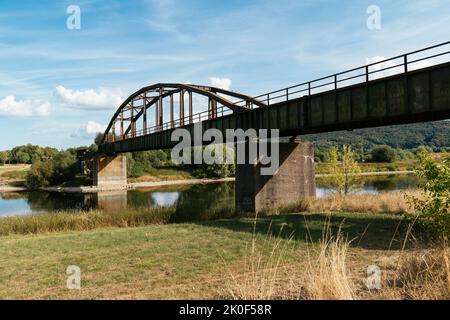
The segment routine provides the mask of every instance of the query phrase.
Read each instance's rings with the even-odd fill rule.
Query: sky
[[[347,0],[343,1],[301,0],[142,0],[130,1],[102,0],[64,1],[0,0],[0,151],[27,143],[63,148],[73,147],[91,144],[96,133],[103,130],[122,101],[142,87],[161,82],[191,83],[217,86],[252,95],[256,95],[362,65],[374,60],[397,55],[450,40],[448,34],[450,23],[450,0],[398,0],[394,1],[374,0]],[[367,24],[374,12],[369,10],[372,5],[380,9],[380,28],[369,28]],[[80,9],[79,20],[74,14],[73,5]]]

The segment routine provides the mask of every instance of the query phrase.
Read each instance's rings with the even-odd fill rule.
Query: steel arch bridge
[[[159,83],[142,88],[131,95],[122,103],[114,114],[105,131],[102,143],[114,142],[175,128],[201,121],[214,119],[228,115],[250,110],[256,107],[268,107],[265,103],[253,97],[217,87],[174,83]],[[194,109],[204,108],[207,104],[207,110],[194,113]],[[165,122],[167,115],[170,120]],[[200,97],[194,100],[194,95]],[[169,110],[165,109],[167,105]]]

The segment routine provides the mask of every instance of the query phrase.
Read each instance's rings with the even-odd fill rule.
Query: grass
[[[413,211],[407,199],[407,196],[420,196],[419,191],[415,190],[404,191],[383,192],[376,194],[355,194],[343,196],[334,196],[310,200],[305,203],[306,210],[310,212],[355,212],[378,213],[403,214],[411,214]]]
[[[354,250],[359,247],[358,238],[348,240],[347,234],[339,230],[333,232],[329,225],[324,225],[322,238],[317,242],[311,241],[306,248],[292,246],[285,248],[276,241],[271,252],[255,251],[254,243],[245,260],[256,261],[246,265],[245,271],[230,271],[231,277],[225,280],[228,294],[225,298],[242,299],[301,299],[324,300],[387,299],[414,299],[418,300],[433,299],[450,299],[450,275],[448,246],[444,243],[442,247],[424,248],[411,233],[411,224],[407,231],[400,250],[396,250],[391,247],[377,252],[371,263],[363,258],[362,254],[374,254],[366,251]],[[302,259],[307,263],[296,262],[292,263],[291,257],[297,253],[301,255],[306,250],[309,254]],[[368,277],[369,270],[379,269],[378,278],[374,281]],[[369,282],[377,286],[368,288]]]
[[[128,178],[129,182],[155,182],[171,180],[181,180],[194,179],[190,172],[181,168],[173,167],[161,167],[159,168],[152,168],[142,176],[134,178]]]
[[[118,211],[102,211],[98,210],[86,211],[60,211],[22,216],[5,217],[0,219],[0,236],[15,234],[34,234],[67,231],[83,231],[101,228],[112,227],[134,227],[153,224],[159,224],[168,223],[171,215],[175,212],[175,208],[171,207],[165,208],[142,208],[136,209],[132,208]]]
[[[165,224],[173,222],[180,222],[175,217],[176,207],[163,207],[157,208],[143,207],[141,208],[131,208],[116,210],[68,211],[58,211],[22,216],[13,216],[0,219],[0,236],[12,234],[32,234],[65,231],[82,231],[108,227],[124,227],[141,226],[155,224]],[[296,212],[319,213],[337,213],[341,212],[352,213],[358,213],[361,217],[376,213],[402,215],[408,215],[412,212],[404,194],[417,195],[417,191],[411,190],[406,192],[388,192],[375,195],[365,194],[357,195],[337,196],[307,200],[301,200],[290,205],[261,212],[262,220],[266,216]],[[202,215],[202,220],[210,220],[216,217],[250,216],[244,213],[235,213],[234,206],[221,204],[217,206],[212,205],[207,215]],[[278,217],[269,217],[276,225]],[[17,195],[11,194],[12,198]]]
[[[267,256],[276,242],[283,246],[288,242],[298,249],[296,253],[283,256],[283,264],[294,265],[296,270],[300,270],[307,259],[307,246],[310,241],[317,244],[322,235],[323,225],[329,223],[332,229],[339,228],[351,238],[365,234],[359,244],[349,250],[357,261],[365,265],[375,259],[376,254],[392,246],[397,248],[398,242],[390,243],[402,220],[399,216],[385,215],[337,214],[329,222],[327,215],[293,214],[259,218],[256,224],[253,219],[247,218],[221,220],[192,224],[155,225],[130,228],[109,227],[88,231],[73,231],[45,233],[34,235],[10,235],[0,237],[0,298],[84,298],[88,299],[105,298],[223,298],[225,281],[224,264],[235,272],[242,272],[252,239],[258,244],[266,242],[261,256]],[[65,289],[67,265],[79,265],[82,271],[82,289],[77,292]],[[267,232],[269,228],[274,236],[267,240]]]
[[[217,298],[236,299],[424,299],[450,298],[450,271],[448,267],[448,249],[442,250],[421,235],[421,230],[411,225],[407,212],[400,212],[397,207],[385,205],[397,203],[401,194],[393,193],[371,198],[367,195],[318,200],[296,205],[313,212],[294,213],[299,207],[284,208],[275,215],[261,215],[258,219],[242,217],[190,223],[169,224],[174,208],[130,209],[112,212],[58,212],[0,219],[0,298],[75,299],[213,299]],[[378,265],[383,272],[382,290],[368,290],[365,285],[368,265]],[[81,290],[68,290],[66,269],[70,264],[81,267]],[[335,212],[352,208],[356,211],[373,208],[372,212]],[[319,209],[331,213],[317,213]]]
[[[0,184],[18,184],[25,181],[26,177],[26,175],[30,167],[30,165],[26,165],[20,164],[18,165],[6,165],[0,166]]]
[[[281,207],[269,209],[264,211],[265,214],[274,214],[296,212],[307,212],[314,213],[318,212],[333,213],[339,212],[358,213],[373,213],[392,214],[409,215],[414,212],[407,198],[412,196],[417,197],[421,196],[420,192],[416,189],[409,189],[411,190],[399,191],[381,192],[377,194],[359,194],[337,195],[331,195],[326,197],[313,199],[302,199]]]

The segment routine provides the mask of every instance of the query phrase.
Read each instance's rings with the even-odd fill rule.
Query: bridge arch
[[[215,87],[189,84],[169,83],[159,83],[142,88],[131,95],[121,104],[114,114],[105,131],[102,142],[113,142],[116,140],[122,140],[139,135],[145,135],[154,132],[179,127],[199,121],[216,118],[220,114],[236,113],[251,109],[255,107],[267,107],[267,105],[259,100],[247,95]],[[194,114],[193,112],[194,106],[193,93],[202,97],[207,100],[207,110]],[[164,122],[164,99],[169,99],[169,121]],[[154,117],[154,121],[149,120],[150,110]],[[178,108],[176,108],[176,102],[178,102]],[[186,104],[186,94],[188,99]],[[177,113],[178,118],[174,117]]]

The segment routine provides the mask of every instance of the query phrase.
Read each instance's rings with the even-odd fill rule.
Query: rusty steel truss
[[[113,116],[105,132],[102,143],[123,140],[164,130],[180,127],[200,121],[214,119],[220,116],[250,110],[256,107],[266,107],[267,105],[257,99],[246,95],[215,87],[188,84],[168,83],[159,83],[141,89],[134,93],[122,103]],[[194,109],[208,109],[194,114]],[[193,99],[194,94],[200,96],[200,99]],[[164,119],[165,115],[169,117],[170,121]]]

